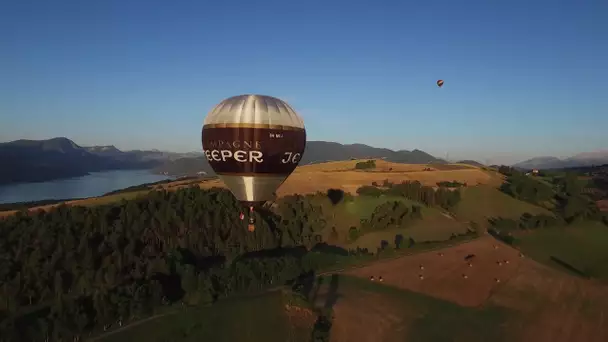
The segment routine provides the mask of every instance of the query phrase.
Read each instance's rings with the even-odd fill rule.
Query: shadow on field
[[[558,265],[579,276],[586,279],[590,279],[591,277],[590,275],[585,272],[558,258],[554,256],[550,256],[550,260]]]
[[[313,247],[311,251],[314,252],[318,252],[326,254],[330,254],[344,256],[348,256],[349,254],[347,250],[341,247],[327,244],[327,243],[322,242],[317,244]]]
[[[324,287],[327,288],[327,292],[323,294],[325,298],[324,303],[319,309],[319,315],[312,330],[312,341],[329,341],[332,324],[332,310],[338,299],[339,277],[336,273],[330,277],[329,284],[326,285],[323,277],[318,277],[317,282],[316,291],[312,303],[315,303],[319,296],[319,292],[324,293]]]

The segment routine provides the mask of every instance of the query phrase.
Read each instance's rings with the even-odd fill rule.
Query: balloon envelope
[[[238,200],[249,206],[255,206],[274,199],[276,190],[295,169],[302,157],[306,143],[306,133],[303,121],[300,117],[286,102],[273,97],[261,95],[240,95],[223,100],[209,112],[204,122],[202,130],[202,144],[204,153],[213,169]]]
[[[439,87],[442,87],[444,83],[444,82],[443,80],[439,80],[436,82]]]

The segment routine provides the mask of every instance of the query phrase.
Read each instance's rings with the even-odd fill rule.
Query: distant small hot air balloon
[[[287,103],[274,97],[259,95],[241,95],[225,99],[211,110],[205,119],[202,130],[202,140],[203,150],[212,168],[232,193],[249,211],[249,221],[248,230],[253,232],[255,220],[253,216],[254,208],[276,198],[276,190],[294,170],[300,161],[306,145],[306,133],[303,121],[300,117]]]
[[[436,82],[437,86],[439,86],[441,88],[443,86],[444,82],[443,80],[439,80]]]

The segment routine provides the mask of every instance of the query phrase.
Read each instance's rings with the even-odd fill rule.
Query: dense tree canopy
[[[368,161],[356,163],[355,168],[356,169],[372,169],[376,168],[376,164],[375,160],[368,160]]]
[[[82,207],[60,206],[50,211],[20,212],[0,220],[0,341],[71,341],[148,316],[172,305],[197,305],[211,302],[234,293],[253,292],[288,283],[304,274],[329,265],[335,256],[369,254],[363,249],[348,251],[324,244],[323,237],[335,233],[335,227],[327,226],[333,211],[340,203],[352,201],[354,197],[334,189],[327,194],[297,195],[284,197],[272,206],[255,212],[257,229],[251,234],[239,216],[242,207],[227,190],[217,188],[208,190],[193,187],[175,191],[154,191],[138,199],[96,207]],[[402,201],[388,201],[376,208],[369,218],[350,228],[356,233],[365,229],[375,230],[404,225],[421,217],[421,208]],[[384,190],[393,195],[419,199],[427,205],[447,205],[454,201],[454,192],[447,190],[429,190],[417,184],[402,183]],[[399,248],[403,247],[401,240],[394,243]]]
[[[258,290],[266,286],[280,285],[304,272],[300,255],[286,252],[287,248],[299,246],[312,247],[315,242],[315,233],[323,229],[322,208],[311,204],[302,195],[282,199],[277,211],[266,210],[257,213],[256,232],[248,233],[239,217],[240,206],[228,191],[219,189],[205,190],[191,188],[174,192],[152,192],[148,197],[116,204],[90,208],[61,206],[48,212],[20,213],[0,221],[0,339],[13,341],[26,340],[70,340],[92,329],[102,329],[150,314],[158,307],[181,301],[192,304],[203,303],[236,291]],[[258,251],[283,251],[264,255]]]
[[[544,173],[544,178],[537,178],[540,176],[530,176],[513,168],[502,166],[498,170],[508,178],[501,188],[502,191],[516,198],[542,206],[553,211],[555,215],[570,224],[582,220],[596,220],[608,223],[608,218],[605,213],[601,213],[595,201],[588,194],[593,193],[585,190],[595,183],[583,179],[577,174],[573,172],[560,172]],[[528,223],[524,226],[547,226],[543,223]],[[545,222],[544,218],[539,222]]]

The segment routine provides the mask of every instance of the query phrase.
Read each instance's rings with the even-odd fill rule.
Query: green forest
[[[251,234],[238,216],[242,208],[229,191],[217,188],[206,190],[192,187],[176,191],[154,191],[144,197],[96,207],[61,206],[49,211],[19,212],[0,221],[0,336],[2,341],[73,341],[116,328],[176,306],[209,305],[223,298],[236,294],[255,293],[279,286],[294,284],[302,277],[330,267],[339,259],[371,255],[366,249],[347,250],[324,243],[322,232],[326,227],[332,207],[344,201],[352,201],[353,197],[338,190],[304,196],[296,195],[285,197],[272,205],[255,212],[256,230]],[[385,182],[382,193],[414,199],[425,205],[448,208],[458,202],[460,193],[442,188],[435,190],[415,182],[392,184]],[[420,206],[390,202],[375,209],[369,219],[361,219],[355,229],[359,231],[384,229],[421,218]],[[395,242],[397,249],[403,245],[400,240]]]

